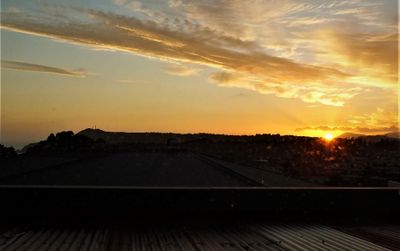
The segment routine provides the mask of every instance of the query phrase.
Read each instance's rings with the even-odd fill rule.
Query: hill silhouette
[[[356,138],[364,136],[366,136],[366,135],[354,133],[346,132],[348,133],[344,133],[336,137],[339,138],[346,138],[344,139],[352,138]]]
[[[385,134],[385,136],[392,138],[396,138],[400,139],[400,132],[398,131],[394,132],[393,132]]]
[[[104,144],[104,140],[98,139],[95,140],[86,136],[82,135],[76,135],[71,131],[64,131],[56,134],[51,133],[46,140],[41,141],[37,143],[30,144],[23,148],[27,154],[31,154],[44,153],[53,154],[57,153],[78,152],[85,152],[85,151],[97,149],[100,145]]]
[[[327,143],[323,138],[264,134],[250,135],[192,134],[162,133],[151,132],[139,133],[111,132],[89,128],[75,134],[71,131],[67,131],[51,134],[44,140],[26,147],[26,152],[11,158],[2,158],[2,169],[0,173],[3,178],[24,173],[38,173],[38,183],[45,177],[52,177],[53,173],[59,173],[55,180],[63,180],[71,175],[86,173],[80,181],[84,184],[88,181],[98,182],[99,177],[106,179],[112,184],[118,184],[119,174],[114,167],[119,164],[121,172],[128,170],[136,177],[146,174],[150,166],[154,172],[154,178],[138,179],[133,184],[162,184],[161,176],[165,170],[171,171],[171,176],[180,178],[186,167],[196,166],[199,162],[208,167],[203,170],[227,169],[238,170],[245,175],[261,178],[257,182],[264,184],[276,184],[267,180],[275,174],[288,180],[292,178],[322,185],[337,186],[345,185],[358,186],[385,186],[389,180],[400,180],[398,165],[400,158],[398,149],[400,142],[385,135],[369,136],[346,134],[351,138],[338,138]],[[202,175],[202,180],[208,182],[213,176]],[[104,170],[108,170],[112,173],[100,175]],[[70,178],[72,183],[78,182],[78,178]],[[2,149],[6,152],[13,152],[12,149]],[[187,184],[184,178],[179,184]],[[60,173],[60,169],[65,170],[65,175]],[[212,184],[226,184],[221,181]],[[192,177],[193,171],[186,174]],[[287,184],[279,180],[279,184]],[[48,175],[42,177],[42,173]],[[180,162],[178,156],[182,157]]]
[[[171,138],[175,138],[179,136],[179,134],[171,133],[146,132],[141,133],[137,132],[109,132],[98,129],[87,128],[81,131],[76,134],[78,136],[83,136],[89,138],[93,140],[103,140],[107,143],[111,144],[132,143],[141,143],[160,144],[164,144],[168,142]]]
[[[386,134],[378,135],[369,135],[363,134],[346,132],[336,137],[339,138],[347,139],[356,138],[360,138],[364,139],[368,141],[378,141],[388,139],[400,139],[400,132],[391,132]]]
[[[15,157],[17,154],[14,148],[12,147],[5,147],[4,145],[0,144],[0,159],[9,158]]]

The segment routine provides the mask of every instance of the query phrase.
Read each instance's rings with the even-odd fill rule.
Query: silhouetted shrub
[[[14,148],[12,147],[5,147],[4,145],[0,144],[0,158],[4,159],[7,158],[11,158],[17,156],[17,154]]]
[[[53,154],[72,153],[77,152],[81,153],[90,152],[102,151],[105,141],[101,139],[94,140],[90,138],[83,135],[76,135],[71,131],[65,131],[55,134],[50,134],[46,140],[42,141],[31,147],[27,149],[27,154]]]

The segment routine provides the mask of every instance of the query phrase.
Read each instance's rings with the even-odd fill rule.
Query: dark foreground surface
[[[353,220],[372,217],[376,219],[386,216],[393,220],[392,215],[397,216],[400,211],[400,197],[398,189],[366,188],[289,188],[239,187],[235,188],[209,187],[186,188],[182,187],[110,187],[49,186],[20,186],[0,185],[0,196],[2,204],[0,208],[1,217],[14,215],[18,218],[41,215],[50,216],[66,216],[75,218],[79,216],[94,215],[113,217],[130,217],[136,212],[149,212],[154,211],[158,214],[171,211],[200,212],[257,212],[262,213],[266,212],[273,217],[302,217],[308,219],[326,218],[332,216],[349,217]]]
[[[92,186],[248,186],[252,184],[251,181],[243,177],[238,177],[207,164],[202,161],[193,154],[177,152],[178,153],[162,152],[132,152],[113,154],[66,163],[58,166],[51,166],[48,168],[34,168],[30,171],[3,178],[0,183],[7,184],[40,185],[69,185]]]
[[[0,211],[0,250],[248,250],[399,250],[400,244],[399,212],[400,208],[399,191],[395,189],[344,189],[316,188],[268,189],[260,187],[256,188],[155,188],[109,187],[1,186],[0,191],[1,204]]]
[[[20,166],[15,165],[11,162],[5,169],[9,174],[0,175],[0,184],[25,185],[85,186],[125,186],[148,187],[238,187],[261,186],[307,186],[312,184],[306,182],[260,169],[251,168],[223,161],[200,154],[184,151],[164,151],[124,152],[84,158],[56,159],[47,157],[40,159],[30,158],[21,160]]]
[[[0,250],[205,250],[399,250],[400,244],[399,213],[400,209],[400,199],[399,188],[346,188],[314,187],[306,182],[262,169],[245,167],[200,154],[183,151],[164,151],[148,151],[115,153],[93,158],[50,159],[48,163],[32,158],[26,160],[0,178]]]
[[[0,250],[121,250],[180,250],[184,251],[199,250],[205,251],[216,250],[334,250],[358,250],[362,251],[375,250],[398,250],[400,243],[400,227],[392,224],[388,225],[336,226],[311,223],[283,223],[245,221],[237,222],[218,220],[209,221],[151,222],[142,221],[134,224],[84,225],[74,225],[68,224],[56,225],[52,224],[40,225],[25,225],[0,229]]]

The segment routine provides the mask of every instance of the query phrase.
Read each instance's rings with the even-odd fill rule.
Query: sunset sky
[[[351,0],[345,1],[325,0],[283,0],[247,1],[239,0],[213,1],[183,0],[111,1],[1,0],[1,143],[18,147],[46,138],[49,133],[65,130],[79,131],[93,126],[109,131],[143,132],[148,131],[191,133],[202,132],[232,134],[272,133],[319,136],[331,133],[336,136],[344,132],[379,134],[398,130],[398,0]]]

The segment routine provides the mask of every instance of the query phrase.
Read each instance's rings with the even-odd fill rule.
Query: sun
[[[324,140],[330,141],[335,137],[331,134],[333,133],[327,133],[328,134],[325,134],[324,138],[326,139]]]

